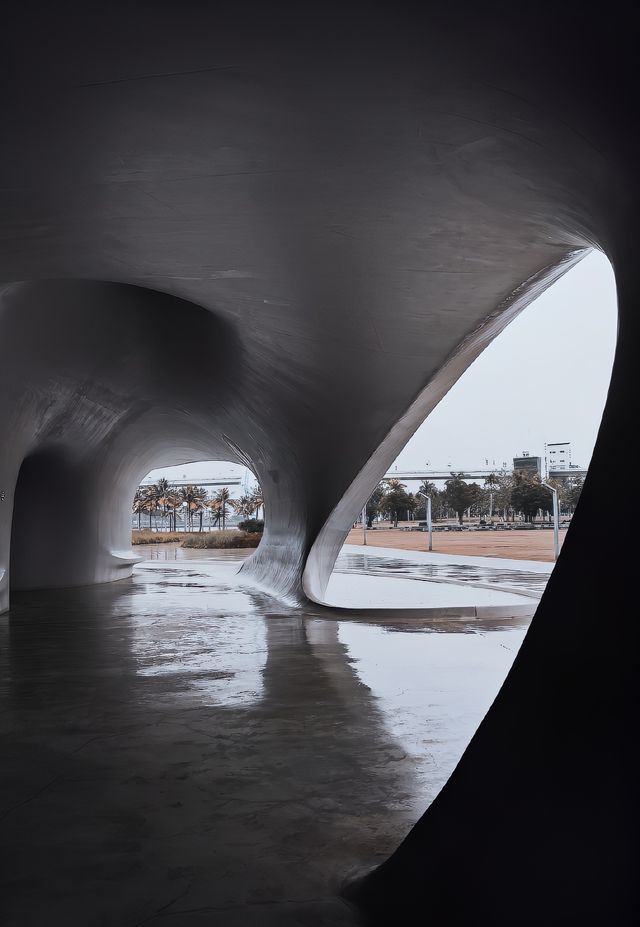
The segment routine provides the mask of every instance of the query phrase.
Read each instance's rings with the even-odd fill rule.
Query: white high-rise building
[[[571,442],[556,442],[545,444],[545,468],[547,476],[554,471],[569,470],[571,465]]]

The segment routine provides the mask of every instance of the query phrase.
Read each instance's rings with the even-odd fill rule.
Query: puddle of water
[[[449,580],[453,582],[508,587],[518,590],[542,594],[548,580],[548,574],[512,569],[495,568],[482,563],[476,565],[449,563],[426,563],[419,561],[342,551],[337,561],[335,572],[399,577],[417,580]]]
[[[131,642],[132,654],[137,664],[137,674],[142,677],[171,676],[174,690],[182,690],[187,694],[197,693],[200,702],[213,705],[248,704],[261,700],[263,689],[263,671],[267,656],[266,635],[263,620],[248,620],[246,615],[215,614],[202,617],[191,615],[187,622],[176,627],[174,621],[168,626],[164,621],[136,624]]]
[[[354,669],[361,681],[369,687],[383,716],[386,727],[413,760],[420,792],[420,802],[431,802],[446,782],[498,692],[514,660],[526,632],[524,627],[483,632],[468,631],[441,633],[423,629],[409,633],[363,624],[339,622],[339,639],[347,648]]]

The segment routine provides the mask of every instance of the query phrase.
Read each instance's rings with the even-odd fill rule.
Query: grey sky
[[[429,459],[431,468],[447,467],[472,468],[494,460],[498,466],[524,451],[543,456],[545,442],[572,441],[572,462],[586,465],[591,457],[611,375],[617,325],[615,282],[609,261],[599,252],[594,251],[519,315],[468,369],[416,433],[396,461],[398,469],[421,468]]]
[[[612,267],[602,254],[594,251],[519,315],[462,376],[412,438],[394,464],[399,469],[424,469],[428,460],[428,469],[471,469],[485,467],[485,459],[499,467],[524,451],[543,456],[545,442],[572,441],[572,462],[586,466],[591,458],[609,382],[616,337],[616,295]],[[152,472],[175,479],[243,473],[244,467],[216,462],[203,462]]]

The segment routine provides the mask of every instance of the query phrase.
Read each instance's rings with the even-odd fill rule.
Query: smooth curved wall
[[[319,597],[344,531],[397,447],[455,379],[524,285],[598,242],[601,229],[624,201],[622,174],[601,123],[612,118],[599,84],[585,82],[576,93],[569,64],[552,55],[543,78],[519,60],[535,40],[495,43],[517,12],[503,12],[490,29],[474,7],[462,18],[440,9],[406,11],[377,4],[366,17],[340,7],[340,29],[332,28],[331,10],[243,7],[243,15],[189,3],[175,16],[126,8],[127,34],[140,39],[124,46],[107,42],[93,12],[53,22],[13,8],[8,26],[31,41],[4,62],[10,78],[3,84],[6,143],[0,153],[3,249],[0,253],[0,430],[6,436],[0,455],[2,608],[7,606],[13,489],[24,458],[57,447],[106,503],[91,504],[90,547],[103,565],[79,571],[60,550],[54,572],[61,583],[120,575],[107,564],[114,551],[126,551],[123,496],[133,490],[141,454],[160,464],[164,445],[173,461],[219,457],[247,460],[262,485],[269,520],[263,542],[243,571],[266,589],[291,600],[304,600],[303,570],[308,594]],[[478,32],[493,54],[467,38]],[[587,84],[597,103],[591,110],[584,100]]]
[[[230,456],[209,419],[214,410],[230,408],[233,383],[241,380],[240,353],[233,330],[200,308],[163,294],[115,284],[52,281],[38,284],[24,284],[5,289],[0,314],[5,389],[0,417],[9,436],[2,475],[5,490],[0,557],[4,570],[3,603],[6,608],[8,591],[113,581],[129,574],[137,557],[131,553],[130,503],[140,479],[154,462],[175,463],[198,456]],[[179,316],[189,336],[188,351],[168,352],[166,338]],[[215,345],[222,357],[212,365],[209,347]]]

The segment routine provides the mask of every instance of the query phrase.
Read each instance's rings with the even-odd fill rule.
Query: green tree
[[[263,520],[253,518],[249,518],[242,521],[237,525],[239,529],[248,533],[263,533],[264,528],[264,524]]]
[[[578,503],[584,484],[583,478],[578,477],[568,480],[565,489],[565,504],[566,504],[570,514],[573,514]]]
[[[382,503],[385,493],[385,486],[380,482],[367,502],[366,507],[366,511],[367,527],[371,528],[373,523],[373,519],[379,515],[382,511]]]
[[[451,478],[446,481],[445,486],[445,497],[448,504],[456,513],[460,524],[463,524],[464,512],[478,502],[482,492],[480,486],[476,483],[466,483],[463,477],[463,473],[452,473]]]
[[[559,497],[566,510],[569,515],[573,515],[581,495],[584,484],[584,480],[577,476],[564,480],[559,480]]]
[[[514,474],[505,470],[503,470],[491,476],[494,481],[493,498],[494,509],[502,512],[503,519],[507,522],[511,506],[511,495],[514,483]]]
[[[390,478],[382,481],[384,488],[384,493],[380,505],[381,511],[387,514],[396,528],[403,511],[407,516],[409,512],[414,510],[416,506],[416,502],[413,496],[406,491],[406,485],[394,478]]]
[[[422,493],[424,495],[433,497],[439,493],[439,491],[435,483],[426,480],[422,482],[419,488],[418,493]]]
[[[563,479],[549,479],[547,482],[557,490],[560,508],[564,513],[572,515],[578,503],[583,487],[583,479],[578,477]]]
[[[514,509],[523,514],[526,523],[534,523],[538,510],[549,512],[552,504],[552,495],[550,490],[543,486],[538,476],[515,471],[513,487],[511,494],[511,503]]]
[[[443,504],[442,493],[433,482],[424,481],[415,495],[415,509],[414,511],[415,517],[422,520],[426,519],[426,500],[423,496],[431,496],[432,517],[436,519],[443,516],[444,502]]]

